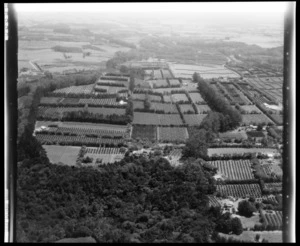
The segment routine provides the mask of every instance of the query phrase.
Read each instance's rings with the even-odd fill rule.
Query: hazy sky
[[[26,3],[24,4],[15,4],[16,10],[18,12],[192,12],[196,13],[205,12],[264,12],[283,13],[286,9],[287,2],[217,2],[210,3],[206,2],[194,2],[184,3],[180,2],[170,3],[172,2],[164,3],[150,3],[144,2],[146,3],[46,3],[30,4]]]

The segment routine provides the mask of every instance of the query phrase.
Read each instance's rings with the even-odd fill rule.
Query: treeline
[[[38,117],[38,120],[42,120],[46,121],[50,120],[52,121],[56,121],[60,120],[61,121],[84,122],[97,123],[114,124],[118,124],[125,125],[131,122],[131,118],[126,115],[111,114],[111,115],[96,114],[91,112],[85,111],[84,108],[81,112],[81,110],[72,111],[68,112],[64,112],[62,116],[53,114],[51,115],[40,114]]]
[[[193,74],[193,80],[198,83],[198,88],[200,93],[203,98],[208,104],[210,108],[214,111],[218,112],[220,114],[214,114],[213,116],[213,120],[218,122],[219,123],[220,127],[219,131],[222,132],[226,131],[231,130],[239,126],[242,121],[242,117],[240,113],[236,110],[231,107],[219,94],[215,92],[213,88],[211,88],[209,84],[204,81],[198,73]],[[213,121],[207,118],[206,123]],[[211,115],[206,116],[209,118],[210,116]]]

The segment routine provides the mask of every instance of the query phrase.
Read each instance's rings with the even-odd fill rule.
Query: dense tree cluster
[[[230,130],[236,128],[240,124],[242,120],[242,116],[241,115],[237,110],[233,108],[221,97],[215,92],[213,88],[211,88],[209,84],[204,81],[198,73],[193,74],[193,80],[198,83],[198,87],[199,91],[203,98],[208,104],[210,108],[214,111],[221,113],[207,116],[213,118],[209,120],[208,119],[206,123],[213,122],[218,122],[214,124],[220,125],[220,131],[225,131]]]
[[[18,199],[17,214],[17,242],[52,242],[67,237],[73,237],[92,236],[99,242],[207,242],[215,227],[215,214],[207,208],[208,203],[207,194],[212,194],[215,190],[214,181],[210,173],[202,167],[202,160],[189,160],[183,165],[179,167],[173,167],[158,153],[148,158],[141,156],[126,155],[125,159],[118,163],[107,165],[103,165],[96,169],[92,168],[77,168],[50,164],[46,161],[41,159],[37,161],[33,159],[24,161],[19,165],[17,195]],[[40,153],[33,153],[35,157]]]
[[[131,122],[132,118],[127,116],[129,115],[120,115],[116,114],[104,115],[99,113],[95,113],[89,112],[83,109],[84,110],[77,110],[64,112],[62,115],[58,114],[54,114],[48,115],[42,114],[38,116],[38,120],[59,120],[64,121],[85,122],[98,123],[113,124],[118,124],[125,125]]]

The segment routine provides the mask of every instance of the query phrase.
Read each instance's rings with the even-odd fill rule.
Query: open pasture
[[[181,84],[179,80],[177,79],[169,79],[169,82],[171,86],[176,86],[180,87]]]
[[[255,197],[261,197],[261,190],[259,184],[228,184],[224,185],[217,185],[217,192],[221,192],[221,196],[226,197],[231,196],[237,198],[244,198],[252,196]]]
[[[236,154],[253,153],[272,154],[274,154],[273,155],[278,153],[277,149],[267,148],[208,148],[208,156],[211,156],[215,154],[217,155]]]
[[[226,68],[221,65],[196,65],[180,64],[174,63],[176,64],[171,64],[170,67],[172,70],[175,77],[182,78],[192,78],[194,72],[200,73],[201,77],[205,79],[216,78],[223,77],[227,77],[236,78],[240,77],[238,74]]]
[[[135,100],[131,102],[133,102],[133,110],[138,109],[144,109],[144,102],[143,101],[139,101]]]
[[[51,104],[55,105],[59,103],[59,102],[63,100],[63,98],[57,97],[42,97],[40,101],[40,103],[41,105],[46,104]]]
[[[201,114],[206,114],[211,111],[210,107],[207,105],[197,105],[196,103],[195,107],[196,106],[198,112],[196,113]]]
[[[148,126],[137,125],[133,125],[132,134],[132,138],[135,139],[139,138],[142,139],[147,139],[151,141],[156,140],[157,132],[157,130],[155,126],[147,125]]]
[[[58,103],[61,105],[77,105],[79,104],[79,100],[81,99],[77,98],[64,98]]]
[[[151,80],[147,81],[151,84],[152,84],[152,88],[168,87],[169,85],[166,79],[158,79],[156,80]]]
[[[160,69],[155,69],[154,71],[153,69],[153,74],[155,79],[163,79],[162,74]]]
[[[74,166],[76,165],[76,161],[79,153],[80,147],[68,146],[47,145],[43,145],[43,147],[46,151],[48,157],[51,163],[55,164],[59,164],[61,163],[67,165]]]
[[[71,94],[69,93],[76,94],[83,94],[81,93],[88,94],[92,94],[95,85],[93,84],[89,84],[91,85],[74,86],[69,87],[55,90],[54,89],[53,93],[60,94]]]
[[[223,238],[231,239],[235,239],[239,241],[242,241],[246,243],[251,242],[255,242],[255,238],[257,234],[259,234],[261,240],[266,239],[268,242],[273,243],[279,243],[283,242],[283,233],[281,230],[276,230],[278,231],[243,231],[240,235],[219,233],[219,235]]]
[[[172,79],[170,78],[174,78],[173,77],[169,70],[165,69],[161,69],[161,73],[162,73],[164,79],[168,78]]]
[[[181,101],[185,102],[189,102],[189,100],[186,95],[187,94],[180,93],[182,94],[172,94],[172,98],[173,102],[181,102]]]
[[[167,142],[185,142],[188,138],[188,132],[186,127],[158,127],[157,130],[157,137],[158,141]]]
[[[188,114],[194,114],[196,113],[192,105],[190,104],[179,104],[179,107],[182,114],[190,113]]]
[[[135,100],[140,100],[144,101],[147,97],[146,94],[142,93],[133,93],[132,95],[132,99]],[[150,101],[155,102],[160,102],[162,101],[162,97],[158,95],[154,95],[148,94],[148,99],[149,97]]]
[[[104,94],[116,94],[121,91],[127,90],[127,88],[125,87],[109,86],[105,86],[95,85],[94,89],[96,93],[97,92],[101,94],[103,93]],[[105,91],[105,92],[103,91],[104,89]]]
[[[266,115],[262,114],[243,114],[242,117],[242,123],[246,125],[255,125],[263,123],[267,124],[269,123],[273,123]]]
[[[188,126],[199,126],[203,120],[206,116],[208,114],[187,114],[183,115],[184,120]]]
[[[159,123],[159,121],[158,114],[149,113],[139,112],[134,112],[133,115],[133,120],[132,124],[143,125],[158,125]]]
[[[163,95],[163,101],[167,103],[172,103],[173,102],[172,97],[171,95]]]
[[[250,180],[254,179],[254,177],[253,172],[251,168],[251,164],[250,160],[233,160],[225,161],[221,160],[223,161],[213,161],[207,162],[210,164],[218,168],[219,173],[223,175],[224,175],[226,180]]]
[[[179,125],[183,125],[183,123],[179,115],[180,114],[158,114],[139,112],[134,112],[133,123],[133,124],[144,125],[159,125],[164,126]]]
[[[241,110],[241,113],[244,114],[249,114],[253,113],[258,114],[262,114],[262,111],[255,105],[242,105],[240,106]]]
[[[157,111],[162,111],[166,113],[178,114],[178,111],[176,106],[174,105],[176,104],[166,103],[162,103],[155,102],[151,103],[151,108],[152,108]]]
[[[159,114],[159,125],[164,126],[179,126],[183,125],[182,119],[180,118],[179,114]]]
[[[189,94],[191,98],[192,102],[196,104],[205,102],[200,93],[194,92],[189,92]]]

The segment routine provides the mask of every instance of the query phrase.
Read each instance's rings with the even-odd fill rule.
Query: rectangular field
[[[169,70],[165,69],[161,69],[162,75],[163,73],[163,78],[166,78],[164,79],[169,78],[173,78],[173,77],[170,72]]]
[[[133,125],[132,134],[132,138],[135,139],[139,138],[142,139],[147,139],[151,141],[154,140],[156,140],[157,136],[157,131],[155,126],[148,125],[146,126],[137,125]]]
[[[218,168],[219,172],[223,175],[224,175],[226,180],[249,180],[254,179],[254,177],[253,172],[251,168],[251,164],[250,160],[233,160],[225,161],[221,160],[223,161],[213,161],[207,162],[214,166]]]
[[[83,98],[79,100],[79,104],[84,104],[101,106],[110,105],[120,105],[116,100],[116,98],[104,98],[100,99],[88,98]]]
[[[186,127],[158,127],[157,130],[157,137],[158,141],[167,142],[185,142],[188,138],[188,132]]]
[[[184,120],[188,126],[199,126],[203,120],[206,116],[208,114],[187,114],[183,115]]]
[[[152,104],[151,102],[151,108],[152,108],[157,111],[162,111],[166,113],[170,113],[174,114],[173,113],[177,114],[178,112],[177,107],[174,105],[176,104],[164,103],[153,102]]]
[[[92,163],[88,163],[88,165],[92,165],[107,164],[113,163],[117,161],[120,161],[124,156],[124,154],[120,152],[120,148],[104,148],[102,147],[98,148],[92,147],[88,147],[84,156],[85,157],[87,156],[93,158],[93,162]],[[86,165],[84,162],[82,165]],[[98,164],[97,162],[98,160]]]
[[[189,102],[189,100],[185,94],[172,94],[172,98],[173,102],[181,102],[179,101]]]
[[[208,148],[208,156],[211,156],[215,154],[219,155],[230,154],[238,154],[251,153],[255,153],[272,154],[276,154],[279,152],[275,149],[269,148]]]
[[[196,104],[205,102],[200,93],[193,92],[189,92],[189,94],[193,102]]]
[[[179,80],[177,79],[169,79],[169,82],[171,86],[176,86],[180,87],[181,84]]]
[[[223,236],[221,237],[227,238],[231,238],[248,243],[249,242],[255,242],[255,238],[257,234],[259,234],[261,239],[261,240],[266,239],[268,242],[273,243],[282,243],[283,241],[283,235],[282,231],[276,230],[278,231],[258,231],[260,232],[254,231],[243,231],[242,234],[238,235],[230,234],[232,235],[222,233],[218,233]]]
[[[196,113],[192,105],[190,104],[179,104],[179,107],[182,114],[184,114],[189,113],[194,114]]]
[[[172,97],[171,95],[163,95],[163,101],[167,103],[170,102],[170,103],[173,102]]]
[[[137,100],[131,102],[133,102],[133,110],[138,109],[144,109],[144,102],[142,101],[135,101]]]
[[[221,192],[221,196],[226,197],[231,196],[237,198],[244,198],[252,196],[255,197],[261,197],[261,190],[259,184],[228,184],[224,185],[217,185],[217,192]]]
[[[249,125],[253,124],[255,125],[263,123],[269,124],[267,123],[273,123],[266,115],[262,114],[243,114],[242,117],[242,123],[246,125]]]
[[[257,106],[253,105],[241,105],[240,107],[242,111],[241,113],[244,114],[252,114],[250,113],[258,114],[262,114],[262,112]]]
[[[73,164],[75,167],[76,163],[76,159],[77,160],[80,148],[81,147],[67,146],[47,145],[43,145],[43,148],[46,150],[47,154],[48,157],[51,163],[58,164],[62,163],[63,164],[72,166]]]
[[[180,114],[158,114],[148,113],[138,112],[134,112],[133,123],[133,124],[142,125],[163,125],[161,126],[183,125],[183,123],[179,115]]]
[[[95,85],[93,84],[89,84],[91,85],[74,86],[69,87],[60,89],[58,89],[52,92],[59,94],[71,94],[69,93],[76,94],[83,94],[81,93],[88,94],[92,94]]]
[[[153,88],[168,87],[169,85],[166,79],[159,79],[157,80],[151,80],[147,81],[151,84],[152,84]]]
[[[62,100],[64,98],[58,97],[42,97],[40,101],[40,104],[56,104]]]
[[[206,114],[210,112],[211,110],[209,106],[207,105],[197,105],[196,103],[196,107],[199,114]]]

